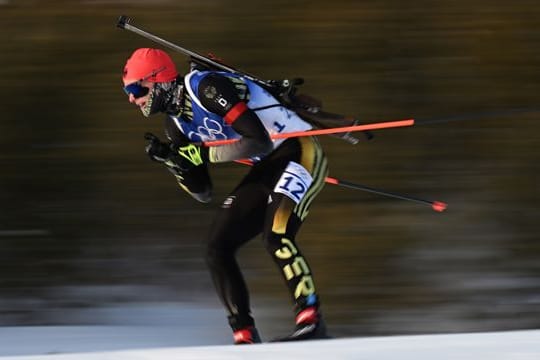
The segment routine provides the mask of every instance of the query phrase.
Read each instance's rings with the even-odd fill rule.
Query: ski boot
[[[257,329],[253,326],[249,326],[242,329],[237,330],[233,332],[234,343],[235,345],[254,344],[262,342],[258,333]]]
[[[275,342],[300,341],[301,340],[326,339],[330,338],[326,332],[326,327],[321,315],[317,307],[313,306],[304,309],[299,312],[296,317],[296,326],[294,332],[285,337],[272,340]]]

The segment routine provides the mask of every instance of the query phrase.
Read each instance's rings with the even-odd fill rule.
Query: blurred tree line
[[[49,308],[96,306],[103,302],[145,300],[149,294],[110,292],[117,285],[155,286],[165,290],[150,297],[154,300],[174,300],[214,296],[201,257],[203,239],[214,210],[246,170],[230,163],[213,167],[216,198],[209,207],[196,203],[178,189],[172,176],[144,156],[144,131],[162,134],[160,119],[145,119],[127,101],[119,78],[125,61],[135,48],[156,46],[149,41],[114,27],[121,13],[135,18],[135,23],[164,38],[201,53],[212,52],[231,64],[263,78],[305,77],[302,91],[323,99],[327,110],[354,115],[366,122],[415,118],[419,124],[413,128],[378,131],[374,140],[353,146],[331,138],[321,138],[330,158],[331,175],[378,188],[449,202],[448,212],[439,215],[414,204],[328,186],[320,196],[299,237],[314,266],[327,311],[342,333],[383,333],[518,328],[539,326],[538,163],[539,150],[538,95],[540,91],[540,10],[534,0],[502,1],[295,1],[76,1],[0,0],[0,64],[1,132],[0,221],[0,314],[4,325],[63,321],[46,315]],[[281,280],[257,240],[241,253],[253,289],[261,296],[283,297]],[[173,53],[180,69],[187,70],[187,59]],[[95,289],[82,296],[79,288]]]

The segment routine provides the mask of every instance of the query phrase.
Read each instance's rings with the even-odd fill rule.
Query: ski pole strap
[[[178,154],[186,159],[195,166],[201,165],[204,161],[202,156],[200,147],[197,146],[193,144],[189,144],[189,145],[182,147],[178,148]]]

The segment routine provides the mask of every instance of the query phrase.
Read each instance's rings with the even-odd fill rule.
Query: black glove
[[[174,154],[169,144],[160,141],[158,137],[151,133],[146,133],[144,138],[149,141],[148,145],[145,147],[145,151],[151,160],[158,162],[164,163]]]
[[[144,138],[150,142],[146,147],[145,150],[151,160],[162,163],[175,172],[181,174],[189,171],[194,167],[201,165],[207,161],[208,157],[208,151],[206,148],[193,144],[189,144],[184,146],[176,147],[170,143],[163,143],[158,137],[151,133],[146,133]]]
[[[146,152],[153,161],[163,163],[167,168],[176,178],[180,186],[193,197],[200,202],[206,203],[211,200],[212,188],[212,183],[209,175],[207,166],[208,152],[206,148],[191,144],[184,146],[176,147],[169,143],[162,143],[158,137],[151,133],[146,133],[144,137],[149,142],[145,149]]]

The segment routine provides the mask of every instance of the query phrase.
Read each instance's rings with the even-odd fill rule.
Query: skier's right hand
[[[163,163],[167,161],[169,157],[173,154],[169,144],[163,142],[155,135],[151,133],[146,133],[144,137],[149,143],[146,145],[145,150],[146,154],[150,157],[150,159],[154,161]]]
[[[151,133],[146,133],[144,137],[149,142],[145,149],[146,152],[152,160],[164,164],[169,171],[175,176],[180,187],[198,201],[204,203],[210,202],[212,198],[212,183],[208,172],[207,163],[204,159],[203,153],[200,147],[192,144],[178,148],[175,152],[171,143],[164,143],[158,137]]]
[[[149,141],[148,145],[145,147],[145,151],[150,158],[152,160],[163,164],[176,175],[183,175],[189,172],[194,168],[203,164],[204,162],[204,153],[200,147],[192,144],[182,147],[178,147],[175,152],[175,146],[171,143],[162,142],[157,136],[151,133],[145,133],[145,139]]]

